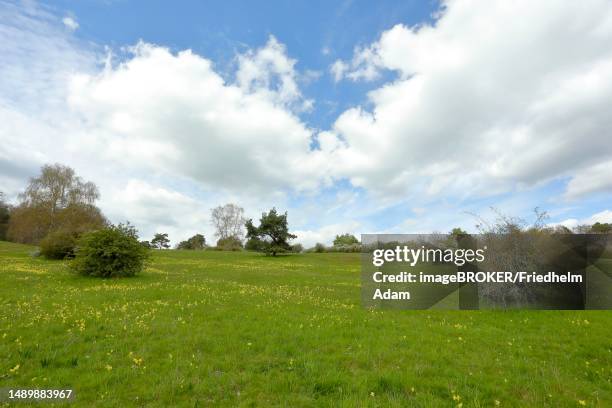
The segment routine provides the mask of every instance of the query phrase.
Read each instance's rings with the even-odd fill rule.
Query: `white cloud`
[[[334,80],[337,82],[345,78],[355,81],[361,80],[370,81],[379,78],[380,74],[380,66],[382,65],[379,54],[379,46],[375,44],[369,47],[356,48],[351,62],[344,62],[341,60],[337,60],[331,65],[330,70],[334,76]]]
[[[609,177],[605,176],[612,153],[610,141],[612,92],[612,8],[608,1],[596,0],[561,5],[555,1],[527,2],[481,2],[476,12],[472,1],[449,1],[436,24],[410,28],[400,24],[384,32],[373,45],[359,47],[350,62],[336,61],[331,69],[336,79],[374,79],[383,70],[396,71],[396,78],[368,94],[372,109],[356,107],[345,111],[335,122],[333,131],[346,142],[346,147],[335,152],[334,175],[348,177],[355,185],[386,194],[462,196],[491,194],[538,185],[556,178],[576,177],[568,186],[568,194],[573,195],[610,189]],[[581,173],[581,169],[592,166],[592,172]]]
[[[297,106],[298,110],[310,110],[314,102],[310,100],[304,100],[297,84],[298,75],[295,69],[296,60],[287,57],[286,47],[277,40],[274,36],[270,36],[265,46],[255,50],[250,50],[243,54],[238,56],[238,70],[236,74],[237,84],[245,93],[261,95],[276,103],[280,103],[286,106]],[[295,105],[300,101],[302,105]]]
[[[272,39],[261,49],[247,52],[239,58],[243,67],[252,63],[258,70],[240,76],[242,82],[227,83],[214,69],[210,61],[187,50],[176,53],[152,44],[140,43],[116,57],[76,41],[55,16],[34,5],[25,8],[3,3],[0,7],[0,113],[0,182],[11,200],[43,163],[58,162],[72,166],[82,177],[99,185],[102,193],[101,208],[115,222],[130,220],[147,236],[159,228],[165,228],[174,240],[184,239],[192,232],[212,232],[207,219],[210,208],[228,201],[240,202],[251,216],[275,205],[284,209],[287,192],[313,189],[321,184],[328,166],[320,152],[310,152],[313,133],[292,110],[301,108],[310,102],[303,99],[296,83],[301,74],[297,72],[283,45]]]
[[[67,16],[62,19],[63,24],[71,31],[75,31],[79,26],[78,22],[73,18],[69,16]]]
[[[612,211],[608,210],[605,210],[594,214],[588,217],[581,219],[572,218],[568,219],[558,222],[548,224],[551,226],[564,226],[571,229],[576,227],[580,225],[592,225],[598,222],[601,223],[612,223]]]
[[[348,69],[348,65],[344,62],[340,60],[336,60],[330,67],[330,71],[333,76],[334,80],[337,82],[341,80],[344,77],[345,73]]]
[[[574,199],[582,197],[595,192],[612,192],[612,161],[608,161],[587,168],[583,170],[579,170],[570,181],[568,184],[565,196],[569,199]]]
[[[586,223],[591,224],[598,223],[596,222],[603,223],[612,223],[612,211],[609,210],[605,210],[598,213],[594,214],[588,219]]]
[[[187,50],[174,54],[165,48],[140,42],[126,60],[95,75],[80,75],[73,80],[69,95],[70,106],[82,119],[93,150],[111,160],[117,159],[152,170],[162,168],[173,173],[190,177],[206,186],[231,190],[252,190],[305,189],[317,187],[323,176],[320,157],[310,151],[312,132],[285,105],[301,97],[293,79],[293,63],[283,53],[285,48],[272,38],[265,47],[241,56],[236,85],[225,82],[214,70],[210,61]],[[274,86],[271,75],[280,75],[280,85]]]

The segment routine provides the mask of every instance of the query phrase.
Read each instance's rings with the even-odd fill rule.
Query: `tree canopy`
[[[357,244],[359,243],[359,241],[354,235],[347,233],[340,235],[336,235],[336,236],[333,242],[333,246],[337,247],[340,246],[345,246]]]
[[[150,242],[153,247],[159,249],[166,249],[170,247],[170,241],[167,233],[156,233],[154,237]]]
[[[606,234],[612,232],[612,224],[610,223],[603,223],[597,222],[591,226],[591,232],[596,233],[602,233]]]
[[[205,237],[201,234],[197,234],[184,241],[182,241],[177,245],[177,249],[194,250],[201,250],[205,248]]]
[[[254,226],[251,218],[246,223],[247,237],[250,241],[255,240],[260,243],[259,247],[261,251],[274,256],[278,253],[286,252],[291,250],[291,246],[288,241],[297,238],[297,236],[288,232],[287,212],[279,215],[275,207],[267,213],[262,213],[259,226]]]

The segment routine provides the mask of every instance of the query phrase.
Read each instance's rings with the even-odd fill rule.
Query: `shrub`
[[[40,255],[41,255],[49,259],[62,259],[74,257],[74,254],[77,238],[75,234],[65,230],[59,230],[48,234],[40,243]]]
[[[326,251],[326,248],[324,244],[320,243],[316,243],[314,248],[314,252],[318,253],[322,253]]]
[[[120,224],[116,226],[111,226],[97,231],[86,233],[78,242],[75,259],[72,265],[75,271],[82,275],[106,278],[134,276],[142,270],[150,252],[138,240],[136,232],[133,226]]]
[[[297,243],[291,246],[291,252],[296,253],[300,253],[304,251],[304,248],[302,244]]]
[[[231,251],[238,251],[242,249],[242,243],[238,238],[231,236],[223,239],[219,239],[216,246],[218,250]]]
[[[326,252],[331,252],[350,253],[358,253],[362,251],[362,247],[361,244],[357,243],[355,244],[334,246],[326,248]]]

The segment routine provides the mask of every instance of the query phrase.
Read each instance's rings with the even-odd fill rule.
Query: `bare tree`
[[[229,203],[222,206],[219,206],[211,210],[211,222],[216,230],[215,234],[218,238],[220,240],[231,238],[235,238],[241,241],[244,235],[243,227],[246,221],[244,217],[244,209],[236,204]]]
[[[59,164],[52,165],[43,165],[40,176],[31,178],[29,184],[24,192],[19,196],[23,204],[30,207],[37,206],[46,207],[53,213],[70,205],[75,204],[80,204],[93,205],[95,200],[99,198],[99,192],[95,184],[91,182],[86,182],[76,175],[72,168]]]
[[[531,272],[538,270],[538,260],[541,255],[539,249],[540,232],[546,230],[547,213],[538,208],[534,208],[535,221],[531,224],[522,218],[505,215],[495,208],[491,208],[497,217],[492,221],[487,220],[477,215],[473,214],[479,222],[476,227],[480,235],[481,246],[487,246],[487,256],[481,267],[487,271],[510,271],[514,272],[523,271]],[[533,300],[533,295],[528,285],[519,283],[482,283],[477,286],[481,296],[501,305],[506,305],[510,303],[525,303]]]

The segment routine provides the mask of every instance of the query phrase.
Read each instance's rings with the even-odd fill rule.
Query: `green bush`
[[[84,234],[78,242],[75,259],[72,265],[75,271],[82,275],[106,278],[134,276],[142,270],[150,252],[138,240],[136,232],[133,226],[120,224]]]
[[[219,250],[228,251],[238,251],[242,250],[243,246],[241,241],[238,238],[231,236],[223,239],[219,239],[217,242],[216,248]]]
[[[361,244],[357,243],[357,244],[346,245],[342,245],[329,247],[326,248],[326,252],[330,252],[351,253],[358,253],[362,251],[362,247]]]
[[[76,234],[63,230],[59,230],[48,234],[40,243],[40,254],[48,259],[62,259],[74,257],[74,253],[77,240]]]
[[[291,246],[291,252],[296,253],[300,253],[304,251],[304,248],[302,244],[298,243],[297,243]]]
[[[314,248],[314,252],[318,253],[322,253],[326,251],[326,248],[324,244],[320,243],[316,243]]]

